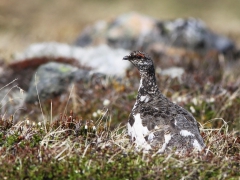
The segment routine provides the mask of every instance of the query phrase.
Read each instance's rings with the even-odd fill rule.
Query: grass
[[[102,83],[91,82],[78,86],[77,84],[69,90],[70,95],[66,97],[65,101],[61,101],[57,98],[50,101],[42,102],[42,111],[38,105],[28,105],[29,110],[25,115],[19,116],[18,123],[13,123],[14,117],[1,116],[0,121],[0,179],[7,179],[238,179],[240,175],[240,138],[238,129],[239,89],[222,93],[209,92],[205,90],[216,84],[204,84],[202,88],[193,84],[190,92],[188,87],[176,80],[172,80],[164,76],[157,76],[158,81],[161,81],[160,87],[169,98],[191,111],[201,124],[201,132],[207,147],[201,152],[190,152],[184,155],[172,153],[158,155],[153,152],[147,153],[135,150],[127,135],[125,126],[128,115],[134,103],[139,79],[137,75],[131,75],[131,78],[127,78],[123,81],[117,81],[113,79],[101,79]],[[76,109],[75,113],[60,114],[59,112],[69,111],[69,109]],[[109,105],[103,108],[103,102],[107,99],[111,101]],[[28,113],[32,108],[36,112],[34,117]],[[43,114],[47,124],[43,123]],[[221,87],[226,87],[223,82]],[[53,111],[59,113],[54,115]]]
[[[228,132],[228,128],[227,124],[218,129],[202,129],[202,134],[207,145],[205,149],[201,152],[190,152],[186,155],[172,154],[155,155],[151,153],[147,154],[135,151],[126,134],[125,126],[119,126],[113,129],[109,129],[106,117],[103,117],[96,122],[88,121],[82,121],[71,113],[67,116],[61,116],[55,122],[46,124],[47,131],[44,130],[43,124],[31,122],[29,120],[23,121],[13,125],[11,120],[5,119],[0,119],[1,129],[1,148],[0,152],[1,156],[1,162],[0,175],[1,179],[103,179],[186,179],[237,179],[240,175],[239,168],[240,153],[240,139],[236,132]]]

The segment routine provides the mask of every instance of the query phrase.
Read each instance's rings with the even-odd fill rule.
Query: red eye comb
[[[143,54],[144,53],[138,52],[137,56],[139,56],[143,58],[144,57],[146,56]]]

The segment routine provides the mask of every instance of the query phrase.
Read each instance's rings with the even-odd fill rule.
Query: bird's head
[[[133,65],[137,67],[140,72],[146,72],[152,70],[154,70],[153,62],[149,56],[147,54],[140,51],[134,51],[130,53],[131,54],[126,56],[122,59],[125,60],[127,60],[131,62]]]

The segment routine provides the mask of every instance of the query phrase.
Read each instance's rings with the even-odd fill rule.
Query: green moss
[[[20,138],[19,140],[19,135],[16,133],[13,134],[8,136],[5,141],[4,145],[7,147],[11,146],[18,142],[19,142]]]

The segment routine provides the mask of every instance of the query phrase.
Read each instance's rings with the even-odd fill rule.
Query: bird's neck
[[[140,73],[141,79],[139,88],[138,93],[141,95],[147,95],[147,94],[149,95],[157,93],[159,90],[157,85],[156,82],[154,67],[152,67],[154,68],[149,71],[141,72],[140,70]]]

